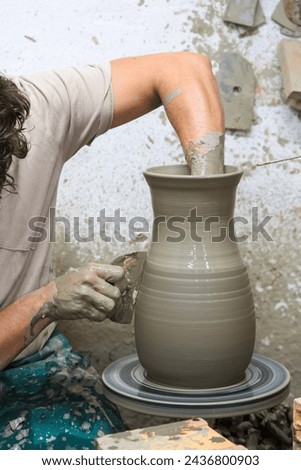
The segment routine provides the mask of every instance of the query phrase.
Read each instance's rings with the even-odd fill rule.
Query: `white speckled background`
[[[267,20],[254,34],[241,38],[221,20],[227,2],[206,0],[71,0],[45,2],[41,0],[11,0],[1,5],[0,57],[2,71],[9,75],[33,72],[50,68],[99,62],[123,56],[169,51],[187,50],[208,53],[212,60],[214,71],[218,70],[220,54],[225,51],[237,51],[252,63],[257,80],[255,114],[258,118],[247,135],[227,131],[225,160],[244,169],[244,175],[239,187],[236,211],[237,215],[249,218],[252,206],[259,206],[259,216],[271,215],[272,219],[266,227],[274,242],[266,242],[261,236],[257,242],[248,241],[241,246],[243,256],[248,266],[255,299],[257,316],[257,334],[256,351],[280,361],[290,370],[292,377],[292,396],[301,396],[301,318],[300,218],[301,214],[301,160],[256,168],[256,163],[300,155],[301,123],[297,113],[284,103],[281,93],[282,82],[276,52],[279,41],[284,38],[278,25],[270,19],[277,2],[273,0],[260,0]],[[183,162],[181,148],[173,131],[160,109],[153,113],[101,137],[89,148],[84,149],[66,165],[61,178],[58,202],[58,214],[67,217],[79,216],[83,237],[87,228],[86,217],[97,217],[100,209],[105,208],[109,217],[119,208],[124,217],[145,216],[150,222],[152,216],[148,188],[141,174],[146,167],[158,164]],[[100,372],[112,360],[135,351],[132,327],[114,325],[109,322],[93,325],[86,322],[61,325],[77,348],[89,354]],[[147,243],[121,242],[103,243],[96,237],[92,243],[62,243],[60,226],[54,253],[57,273],[92,259],[109,261],[118,254],[145,248]]]

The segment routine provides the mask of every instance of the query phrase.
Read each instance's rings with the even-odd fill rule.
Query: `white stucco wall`
[[[219,58],[222,51],[237,51],[252,63],[257,80],[255,112],[257,119],[249,133],[245,135],[233,132],[226,132],[225,162],[246,170],[238,191],[237,214],[249,218],[252,206],[259,206],[259,215],[272,215],[272,220],[267,227],[274,241],[267,243],[261,238],[256,242],[247,241],[241,248],[250,273],[257,311],[257,351],[280,360],[290,369],[293,381],[292,391],[296,395],[301,394],[300,349],[300,225],[301,193],[300,160],[257,168],[256,163],[299,155],[301,127],[299,115],[284,103],[281,94],[282,83],[276,52],[279,41],[283,38],[279,26],[270,19],[276,3],[272,0],[261,0],[267,22],[254,34],[241,38],[221,20],[227,1],[194,0],[51,0],[11,0],[1,4],[0,54],[2,71],[10,75],[33,72],[50,68],[99,62],[123,56],[169,51],[188,50],[208,53],[212,60],[214,71],[218,70]],[[79,216],[84,235],[87,217],[97,217],[100,209],[104,208],[110,217],[118,207],[124,217],[143,216],[151,220],[151,210],[148,189],[141,172],[151,165],[183,162],[183,156],[176,136],[160,109],[153,113],[101,137],[89,148],[82,149],[65,167],[60,184],[58,200],[58,214],[68,217]],[[110,350],[120,348],[120,354],[133,349],[132,328],[108,326],[109,332],[103,336],[104,327],[100,325],[92,330],[86,323],[80,334],[77,326],[67,330],[79,348],[89,353],[100,370],[114,357]],[[58,271],[83,262],[88,259],[111,260],[115,255],[147,247],[147,243],[103,243],[97,237],[93,243],[78,244],[74,242],[65,246],[59,239],[56,245],[56,264]]]

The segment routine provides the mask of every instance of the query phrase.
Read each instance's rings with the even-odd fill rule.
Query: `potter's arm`
[[[163,104],[170,121],[178,135],[184,151],[186,159],[193,173],[221,172],[221,168],[212,168],[217,163],[223,164],[223,147],[224,119],[222,106],[216,81],[212,72],[210,61],[206,56],[188,52],[180,52],[178,53],[164,53],[113,60],[112,65],[112,81],[115,104],[112,127],[118,126],[142,115],[154,109]]]
[[[27,346],[51,323],[58,320],[75,320],[81,318],[85,318],[99,322],[115,314],[116,309],[121,307],[120,303],[121,293],[119,289],[112,284],[121,280],[125,274],[121,266],[101,265],[92,263],[59,277],[45,286],[22,297],[0,310],[0,370],[2,370]]]
[[[53,321],[49,318],[41,318],[31,330],[31,322],[33,318],[40,310],[45,302],[47,302],[52,298],[54,291],[54,283],[51,283],[27,295],[22,297],[0,310],[0,370],[2,370],[48,325]]]

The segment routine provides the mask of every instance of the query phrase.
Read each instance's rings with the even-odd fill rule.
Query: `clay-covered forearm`
[[[84,318],[94,321],[100,322],[116,314],[118,310],[122,309],[121,292],[119,288],[114,286],[114,282],[120,282],[124,277],[124,269],[120,266],[114,266],[103,264],[90,263],[85,266],[78,268],[59,277],[45,286],[17,300],[0,311],[0,370],[7,366],[46,326],[55,321],[62,320],[75,320]]]
[[[194,173],[202,174],[211,173],[219,173],[223,171],[224,145],[224,114],[217,83],[212,71],[210,60],[205,55],[187,52],[177,52],[175,53],[163,53],[119,59],[112,61],[112,83],[114,99],[114,114],[112,127],[119,126],[148,112],[163,104],[167,115],[179,138],[183,148],[186,160]]]
[[[180,55],[172,59],[170,64],[166,66],[165,71],[158,78],[156,87],[170,121],[179,137],[188,163],[193,174],[214,174],[223,172],[224,158],[224,113],[216,80],[213,74],[209,59],[203,55],[191,53],[184,53],[184,57]]]
[[[50,324],[53,320],[50,318],[39,318],[39,321],[33,321],[37,316],[45,304],[51,300],[55,291],[55,284],[52,282],[45,286],[22,297],[0,310],[0,370],[2,370],[10,364],[20,352],[28,346],[46,326]]]

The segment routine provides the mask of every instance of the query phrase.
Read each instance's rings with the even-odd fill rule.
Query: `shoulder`
[[[98,65],[89,65],[78,67],[69,67],[57,69],[52,69],[29,75],[22,75],[13,80],[18,87],[28,95],[31,100],[41,100],[53,104],[53,99],[61,101],[72,95],[77,95],[77,99],[81,95],[106,93],[111,81],[111,67],[109,62]]]
[[[58,147],[62,150],[64,161],[72,156],[82,147],[92,142],[95,137],[106,132],[110,128],[113,116],[113,96],[111,88],[111,66],[109,62],[98,65],[90,65],[79,67],[70,67],[45,71],[31,75],[23,75],[17,78],[15,82],[29,98],[30,104],[30,118],[33,123],[42,123],[47,130],[47,135],[55,141]]]

